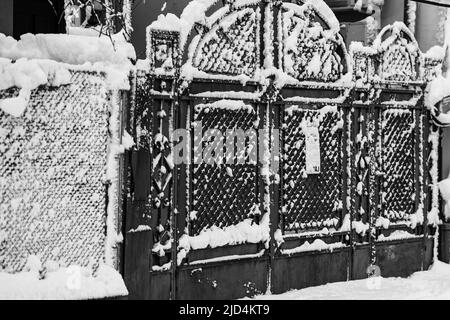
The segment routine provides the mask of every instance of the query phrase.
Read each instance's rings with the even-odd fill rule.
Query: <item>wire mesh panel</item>
[[[399,109],[390,109],[383,112],[381,121],[382,137],[382,149],[381,147],[383,173],[382,194],[383,216],[393,222],[406,220],[409,214],[415,213],[415,178],[415,161],[419,161],[415,157],[415,141],[414,137],[415,119],[413,110]]]
[[[254,108],[241,102],[225,101],[219,101],[218,103],[200,104],[194,107],[194,120],[195,130],[203,134],[202,148],[197,146],[199,142],[197,135],[194,139],[194,157],[192,189],[192,206],[193,210],[190,214],[190,225],[191,235],[197,235],[205,228],[214,226],[222,228],[236,224],[248,218],[255,218],[259,215],[258,192],[258,169],[255,157],[257,150],[257,136],[258,116]],[[240,134],[232,129],[240,130],[245,136],[243,145],[239,146],[238,138],[234,137],[226,132]],[[217,159],[222,158],[222,163],[211,162],[208,156],[210,148],[216,150],[212,154]],[[209,129],[216,129],[215,133],[221,134],[223,138],[215,139],[208,133],[214,133]],[[199,160],[199,148],[203,161]],[[229,153],[231,145],[235,152]],[[225,151],[221,158],[220,150]]]
[[[415,61],[411,61],[411,57],[409,53],[405,50],[403,46],[397,46],[393,45],[388,52],[386,52],[383,58],[382,71],[381,71],[383,75],[385,80],[400,81],[410,81],[415,79],[411,78],[415,75],[413,62]]]
[[[108,98],[104,80],[100,75],[82,72],[74,72],[72,78],[72,85],[53,88],[43,88],[33,91],[28,107],[22,117],[15,118],[0,111],[0,270],[19,271],[23,268],[29,255],[38,255],[43,263],[50,260],[85,266],[91,262],[96,263],[103,257],[105,250],[105,222],[106,204],[105,170],[108,142]],[[14,91],[2,91],[0,98],[15,95]]]
[[[259,30],[259,9],[247,8],[233,12],[219,20],[204,36],[200,42],[194,57],[193,66],[203,71],[213,73],[233,75],[243,75],[252,76],[256,69],[258,61],[257,49]]]
[[[299,231],[315,230],[323,228],[338,228],[341,222],[342,202],[342,173],[341,140],[343,121],[341,114],[335,106],[328,106],[318,110],[303,109],[295,106],[285,110],[283,118],[283,163],[282,167],[283,177],[283,205],[282,209],[284,231]],[[307,166],[307,127],[316,127],[319,133],[320,153],[320,169],[313,173],[308,173]]]

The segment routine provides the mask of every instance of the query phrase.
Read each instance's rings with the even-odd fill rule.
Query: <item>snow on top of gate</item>
[[[118,35],[111,39],[104,37],[92,37],[58,34],[25,34],[18,40],[0,33],[0,90],[16,87],[20,89],[18,96],[0,100],[0,109],[7,113],[17,117],[21,116],[26,108],[30,99],[31,91],[45,85],[55,87],[70,84],[72,75],[70,71],[87,71],[105,74],[109,90],[129,90],[129,81],[128,77],[133,66],[131,60],[135,60],[135,52],[131,44],[124,41]]]
[[[325,21],[330,29],[335,32],[340,32],[340,24],[333,12],[325,2],[321,0],[304,0],[304,5],[300,7],[294,3],[284,3],[283,6],[290,9],[295,11],[304,13],[304,11],[307,7],[303,6],[305,5],[314,8],[315,12]]]
[[[153,29],[172,31],[176,31],[180,32],[180,47],[182,48],[186,43],[188,37],[196,23],[209,27],[227,11],[231,8],[240,8],[246,6],[258,4],[262,0],[236,0],[231,5],[227,4],[211,16],[209,17],[206,16],[208,10],[217,3],[220,1],[218,0],[193,0],[188,3],[179,17],[171,13],[167,13],[166,15],[160,14],[157,19],[148,26],[148,30]]]
[[[321,83],[342,87],[351,86],[351,62],[341,35],[339,22],[330,8],[321,0],[306,0],[297,4],[284,2],[276,3],[268,2],[261,11],[260,0],[244,0],[228,1],[213,13],[207,17],[208,10],[218,2],[214,0],[193,0],[186,7],[180,17],[170,13],[161,16],[147,28],[147,61],[154,72],[173,75],[179,67],[181,78],[189,81],[195,78],[241,81],[244,85],[248,80],[268,84],[268,77],[275,77],[275,87],[280,88],[288,84],[295,85],[299,84],[314,85]],[[280,16],[275,13],[274,6],[280,7]],[[278,47],[274,48],[274,43],[279,43]],[[190,36],[195,29],[197,34]]]
[[[395,44],[399,39],[401,44],[406,45],[410,52],[415,53],[420,50],[417,42],[413,34],[409,28],[402,22],[397,21],[392,24],[384,27],[377,36],[373,43],[373,47],[380,51],[380,52],[389,49],[389,47]]]
[[[359,42],[352,42],[349,50],[354,63],[353,78],[358,86],[364,86],[371,82],[380,82],[394,84],[402,83],[403,84],[408,83],[412,84],[417,83],[422,83],[427,80],[428,76],[427,74],[429,61],[434,59],[437,54],[437,49],[428,55],[423,55],[414,36],[408,27],[402,22],[394,22],[393,24],[385,26],[378,35],[371,46],[365,46]]]
[[[278,21],[282,46],[281,44],[279,55],[280,59],[279,64],[284,72],[288,75],[290,84],[295,84],[299,82],[311,84],[321,82],[334,83],[343,86],[351,86],[351,62],[343,38],[339,33],[340,29],[339,22],[329,7],[323,1],[304,1],[302,6],[291,3],[282,3],[282,20]]]
[[[34,59],[47,59],[74,65],[79,65],[87,63],[94,63],[99,62],[116,65],[126,64],[131,59],[135,60],[136,58],[133,46],[117,37],[111,39],[107,37],[90,37],[73,35],[57,34],[25,34],[21,36],[20,41],[0,33],[0,57],[16,60],[21,58]]]

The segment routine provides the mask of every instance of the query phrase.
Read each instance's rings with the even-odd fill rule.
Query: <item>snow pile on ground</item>
[[[405,299],[409,300],[432,299],[450,299],[450,265],[439,261],[436,261],[429,271],[423,271],[415,273],[408,278],[386,278],[378,277],[367,279],[333,283],[315,287],[311,287],[299,290],[294,290],[278,295],[266,295],[256,296],[255,299],[262,300],[331,300],[336,299],[353,300],[357,299],[366,300],[376,300]]]
[[[45,265],[47,272],[43,273],[43,269],[39,259],[35,256],[30,256],[25,271],[14,274],[4,272],[0,272],[0,300],[33,300],[50,299],[54,300],[73,299],[96,299],[108,297],[115,297],[129,295],[121,276],[115,269],[104,264],[100,265],[95,276],[92,275],[92,271],[88,267],[71,266],[64,268],[59,268],[57,263],[48,263]]]

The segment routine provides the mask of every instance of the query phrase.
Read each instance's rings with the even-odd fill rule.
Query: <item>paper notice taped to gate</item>
[[[314,126],[308,126],[304,128],[305,139],[306,169],[306,174],[320,174],[321,170],[320,145],[320,137],[318,127]]]

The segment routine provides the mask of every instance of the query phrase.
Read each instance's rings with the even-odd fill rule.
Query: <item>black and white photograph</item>
[[[258,317],[275,319],[273,300],[450,300],[450,0],[0,0],[0,300],[137,300],[177,301],[169,310],[179,318]],[[224,300],[220,307],[206,301]]]

